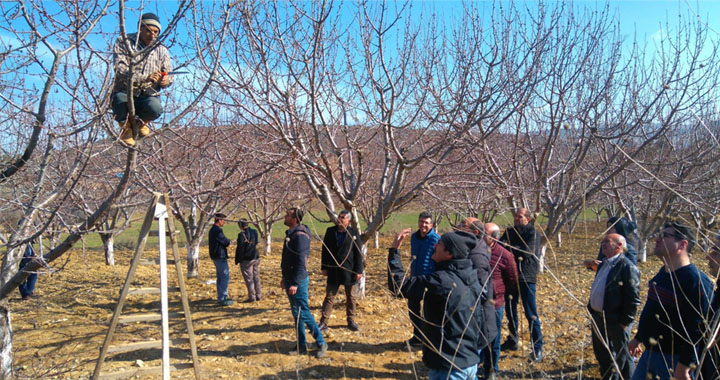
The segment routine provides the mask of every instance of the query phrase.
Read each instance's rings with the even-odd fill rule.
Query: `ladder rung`
[[[163,369],[162,366],[158,366],[154,367],[144,367],[134,368],[129,370],[111,373],[101,373],[98,378],[101,379],[117,379],[126,378],[134,376],[141,376],[153,374],[162,373]],[[193,368],[193,363],[177,363],[169,365],[170,371],[174,371]]]
[[[161,321],[161,313],[148,313],[146,314],[132,314],[125,316],[120,316],[118,320],[119,323],[146,322],[153,321]],[[182,314],[177,312],[168,313],[168,319],[172,318],[177,317]]]
[[[123,344],[108,347],[107,353],[121,353],[154,348],[162,348],[162,340],[155,340],[151,341],[136,342]],[[175,346],[189,343],[189,338],[176,338],[170,340],[170,345]]]
[[[160,288],[155,288],[150,287],[146,288],[132,288],[128,291],[128,295],[134,295],[155,294],[159,294],[161,293]],[[180,288],[178,287],[168,287],[168,292],[180,292]]]
[[[139,264],[142,265],[159,265],[160,261],[159,257],[154,259],[148,259],[144,258],[139,260]],[[167,259],[167,264],[172,265],[176,264],[174,259]]]

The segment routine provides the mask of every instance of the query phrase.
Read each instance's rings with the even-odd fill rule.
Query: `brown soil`
[[[260,260],[264,299],[255,303],[237,303],[229,307],[215,306],[215,285],[206,282],[215,278],[214,268],[205,251],[201,253],[200,276],[186,281],[189,295],[202,372],[205,379],[360,379],[402,379],[427,378],[427,370],[421,362],[421,353],[402,349],[400,342],[409,337],[410,326],[405,300],[392,298],[386,290],[386,249],[369,249],[367,276],[367,297],[360,302],[358,322],[362,331],[352,332],[345,328],[344,297],[339,296],[326,338],[329,343],[328,356],[320,360],[310,356],[291,356],[287,354],[295,347],[292,320],[287,299],[279,287],[279,245],[273,248],[273,254]],[[36,291],[39,297],[24,302],[17,297],[10,300],[13,314],[15,364],[19,378],[86,379],[91,375],[129,267],[132,251],[117,252],[115,267],[106,266],[101,253],[75,251],[54,264],[55,273],[40,275]],[[501,355],[499,378],[538,379],[597,378],[597,367],[590,344],[589,325],[585,309],[593,274],[581,268],[582,259],[597,255],[599,229],[590,226],[568,238],[561,249],[548,249],[547,265],[552,269],[539,277],[538,304],[542,322],[545,358],[542,363],[529,363],[527,324],[522,318],[522,349]],[[160,351],[154,349],[112,356],[104,363],[103,372],[159,365]],[[315,245],[310,260],[310,305],[317,320],[324,295],[324,280],[319,269],[319,249]],[[113,342],[141,341],[160,338],[159,324],[136,323],[120,326]],[[159,296],[129,296],[124,313],[158,311]],[[136,286],[155,286],[159,285],[158,266],[141,266],[135,278]],[[238,266],[231,266],[230,294],[237,300],[245,299],[246,291]],[[188,362],[190,356],[188,346],[171,349],[171,362]],[[655,259],[641,265],[644,283],[659,267]],[[180,318],[170,321],[171,336],[183,336],[184,321]],[[194,378],[191,369],[172,373],[174,378]],[[181,311],[181,306],[171,298],[170,310]],[[143,257],[158,256],[157,251],[147,250]],[[389,246],[390,239],[381,240],[381,246]],[[171,287],[175,284],[175,276],[170,276]]]

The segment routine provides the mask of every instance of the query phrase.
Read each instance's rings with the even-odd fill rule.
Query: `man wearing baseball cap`
[[[115,119],[122,127],[121,140],[129,146],[134,146],[136,137],[144,137],[151,133],[147,123],[160,117],[163,111],[159,96],[161,90],[170,86],[173,81],[171,76],[164,74],[172,70],[172,63],[167,47],[154,42],[162,29],[162,25],[157,15],[153,13],[146,13],[141,16],[138,32],[118,38],[113,51],[115,71],[115,80],[112,98],[112,107]],[[131,87],[133,95],[134,115],[129,117],[128,94]]]

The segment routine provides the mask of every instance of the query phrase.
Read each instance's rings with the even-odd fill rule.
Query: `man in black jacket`
[[[282,278],[280,284],[282,289],[286,291],[290,304],[296,330],[297,346],[295,353],[302,354],[307,352],[305,329],[306,325],[315,339],[317,347],[316,357],[321,358],[325,356],[328,346],[309,308],[308,301],[308,293],[309,279],[307,271],[307,259],[309,255],[310,243],[310,232],[307,226],[301,224],[304,215],[303,211],[297,208],[291,208],[286,213],[284,223],[288,228],[282,251],[281,264]]]
[[[257,249],[258,239],[258,235],[257,231],[249,227],[247,220],[243,219],[238,222],[240,229],[237,240],[235,260],[235,265],[240,264],[242,273],[248,292],[248,297],[247,302],[254,302],[261,300],[261,289],[259,271],[259,254]]]
[[[363,258],[359,248],[360,239],[357,230],[349,226],[351,215],[348,210],[342,210],[337,217],[336,225],[328,228],[325,234],[322,248],[321,267],[323,275],[327,277],[326,294],[322,307],[322,316],[319,327],[323,331],[328,330],[328,323],[333,307],[334,299],[338,292],[340,284],[344,286],[346,297],[346,315],[348,328],[352,331],[358,331],[359,327],[354,319],[357,303],[352,291],[353,287],[362,277],[363,269]]]
[[[217,299],[219,305],[224,306],[232,305],[234,302],[228,297],[229,274],[227,247],[230,245],[231,241],[225,237],[222,229],[226,220],[226,215],[221,213],[214,214],[215,222],[209,232],[209,250],[210,258],[212,259],[216,269],[216,277]]]
[[[514,225],[507,228],[500,240],[515,258],[519,275],[518,291],[523,304],[524,313],[529,325],[533,351],[530,356],[532,360],[538,362],[542,360],[542,347],[543,341],[540,321],[536,304],[536,281],[539,268],[539,262],[536,255],[540,245],[540,235],[530,222],[529,211],[525,208],[519,208],[513,212]],[[506,304],[505,309],[508,321],[509,336],[502,346],[502,350],[518,350],[518,314],[517,310],[518,300],[518,294],[506,293]]]
[[[436,265],[436,271],[432,274],[408,277],[405,272],[398,248],[410,232],[404,231],[397,235],[388,253],[389,289],[405,297],[423,300],[422,323],[421,329],[423,344],[423,361],[430,370],[428,379],[460,379],[475,380],[479,359],[478,341],[483,321],[479,305],[482,299],[482,288],[478,282],[476,270],[467,258],[468,253],[478,242],[472,234],[462,231],[452,232],[444,234],[437,243],[432,258]]]
[[[630,379],[634,370],[635,366],[628,350],[628,344],[630,337],[630,329],[641,300],[639,293],[640,274],[634,264],[623,254],[627,249],[627,244],[624,237],[618,234],[608,234],[602,240],[601,249],[605,257],[600,264],[594,281],[592,285],[588,309],[592,317],[592,340],[594,352],[599,364],[602,380],[619,379]]]

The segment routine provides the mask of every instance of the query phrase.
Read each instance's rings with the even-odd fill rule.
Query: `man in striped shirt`
[[[158,16],[152,13],[146,13],[141,16],[139,31],[118,39],[114,47],[115,82],[112,97],[112,106],[115,120],[119,122],[123,129],[121,136],[122,141],[132,147],[135,143],[135,136],[143,137],[149,134],[148,122],[159,118],[163,111],[159,96],[160,90],[169,87],[173,81],[171,76],[165,74],[173,69],[168,49],[155,41],[162,28]],[[128,92],[131,86],[133,96],[134,118],[128,118]]]

